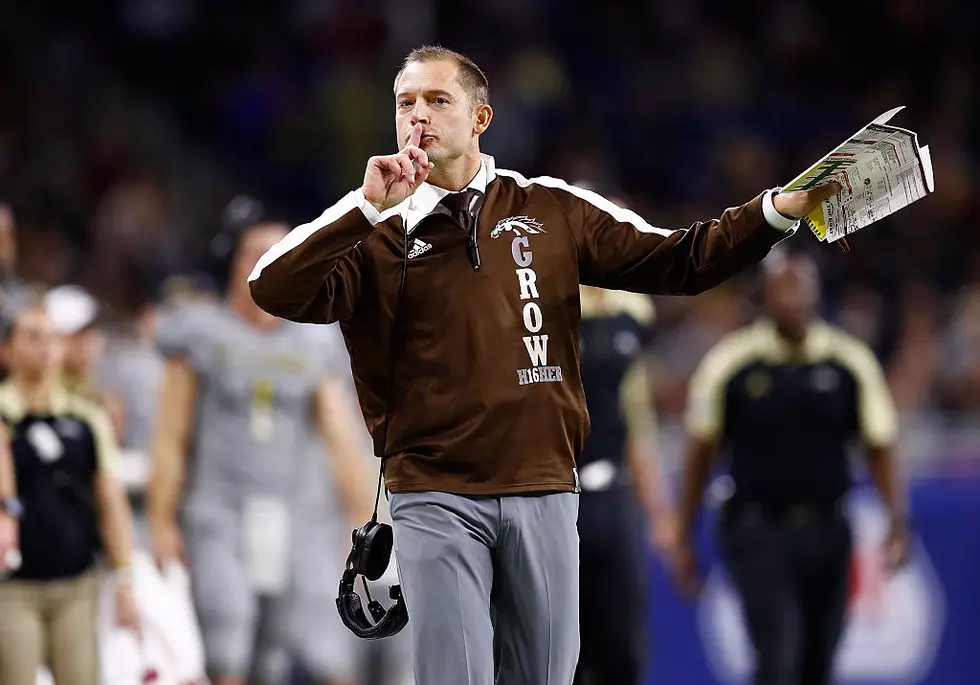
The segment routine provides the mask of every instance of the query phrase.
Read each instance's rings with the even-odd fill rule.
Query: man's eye
[[[448,100],[447,99],[442,97],[438,97],[433,101],[437,104],[441,104],[440,105],[444,104],[448,104]]]
[[[402,107],[408,107],[412,105],[412,102],[409,100],[403,100],[399,102],[399,106]]]

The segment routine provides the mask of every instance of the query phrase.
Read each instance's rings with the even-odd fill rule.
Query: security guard
[[[677,578],[683,591],[694,594],[700,585],[691,540],[699,505],[713,457],[720,452],[727,457],[735,490],[722,509],[718,535],[722,560],[739,598],[756,658],[754,685],[827,685],[831,680],[833,659],[845,621],[853,537],[842,503],[851,482],[847,452],[855,438],[862,442],[869,469],[890,516],[891,527],[886,544],[886,558],[892,568],[904,562],[908,551],[905,501],[897,483],[893,453],[897,429],[896,413],[880,365],[868,346],[814,316],[820,288],[816,265],[806,256],[775,252],[763,264],[763,296],[767,317],[723,339],[702,361],[691,381],[686,425],[691,439],[685,463],[681,511],[681,533],[677,553]]]
[[[578,523],[580,542],[580,622],[581,652],[574,685],[597,684],[637,685],[640,681],[648,648],[645,622],[644,541],[637,533],[645,517],[653,546],[665,550],[672,545],[673,518],[664,500],[655,445],[656,420],[651,408],[647,370],[642,348],[653,319],[653,305],[646,296],[581,286],[580,367],[591,423],[591,434],[577,463],[581,489]]]
[[[58,386],[62,345],[45,310],[31,307],[18,315],[8,335],[7,348],[11,377],[0,385],[0,417],[9,436],[10,454],[0,449],[0,461],[13,455],[13,486],[9,481],[10,468],[2,464],[4,533],[5,576],[0,582],[0,683],[7,685],[34,685],[38,666],[46,662],[57,685],[96,685],[99,681],[96,623],[98,592],[97,555],[104,549],[114,569],[117,624],[134,629],[140,623],[128,569],[132,546],[132,522],[127,500],[111,469],[115,456],[114,439],[105,412]],[[8,563],[10,550],[19,540],[20,565]],[[17,521],[19,531],[11,533],[10,519]]]

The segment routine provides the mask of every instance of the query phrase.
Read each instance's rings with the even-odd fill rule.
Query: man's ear
[[[489,126],[493,116],[493,112],[490,106],[486,104],[476,106],[475,113],[475,121],[473,129],[474,133],[478,135],[484,133]]]

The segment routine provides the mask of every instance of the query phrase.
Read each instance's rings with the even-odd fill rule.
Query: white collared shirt
[[[430,214],[441,201],[453,191],[431,185],[423,182],[409,199],[407,210],[404,214],[407,228],[410,234],[414,228],[426,215]],[[487,161],[483,160],[478,171],[472,180],[467,184],[466,189],[472,188],[485,194],[488,182]]]
[[[370,223],[375,225],[393,216],[400,214],[403,218],[409,233],[427,215],[432,212],[442,199],[453,191],[448,190],[423,182],[411,196],[399,204],[380,213],[364,197],[361,187],[354,191],[355,202]],[[475,176],[466,187],[485,193],[488,185],[496,178],[495,163],[493,156],[481,153],[481,165]]]

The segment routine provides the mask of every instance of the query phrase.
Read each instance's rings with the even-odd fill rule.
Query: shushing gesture
[[[425,181],[434,165],[428,158],[427,153],[419,147],[422,134],[422,126],[419,122],[413,127],[407,145],[397,154],[371,157],[367,164],[362,189],[365,199],[381,212],[400,203],[413,194],[419,185]]]

